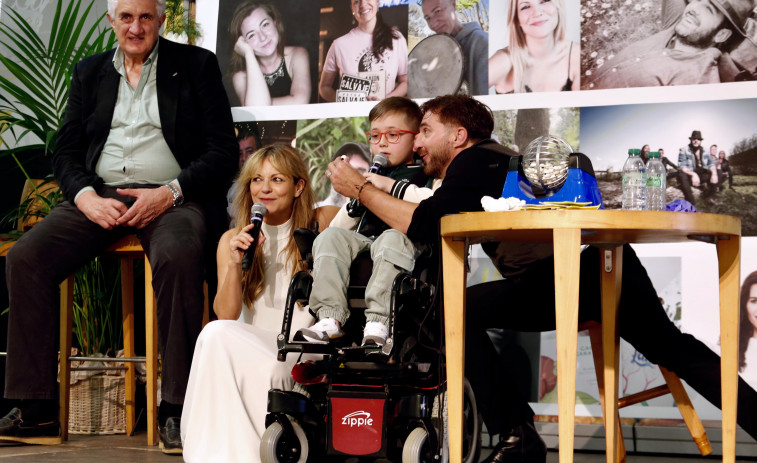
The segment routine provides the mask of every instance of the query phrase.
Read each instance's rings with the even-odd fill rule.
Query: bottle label
[[[638,186],[643,186],[647,184],[647,177],[645,172],[634,172],[624,174],[622,178],[622,182],[623,186],[627,186],[631,187]]]
[[[650,188],[661,188],[662,186],[662,178],[658,176],[648,176],[646,182],[647,187]]]

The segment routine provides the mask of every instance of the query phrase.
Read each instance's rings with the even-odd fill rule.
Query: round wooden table
[[[587,244],[605,248],[599,265],[602,269],[602,327],[604,370],[604,408],[607,462],[616,462],[618,385],[618,333],[616,321],[621,282],[622,245],[629,243],[672,243],[696,240],[715,244],[717,249],[720,298],[723,462],[735,462],[738,369],[738,341],[741,220],[736,217],[714,214],[653,211],[592,210],[528,210],[524,211],[464,213],[443,217],[441,222],[449,425],[449,441],[450,461],[460,463],[462,453],[462,433],[466,267],[468,245],[473,241],[487,240],[532,243],[554,243],[559,439],[559,459],[561,463],[573,461],[576,364],[580,262],[581,244]]]

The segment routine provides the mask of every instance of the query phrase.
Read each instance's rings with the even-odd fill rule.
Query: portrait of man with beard
[[[757,43],[750,32],[755,21],[751,17],[755,6],[753,0],[662,0],[662,30],[645,38],[631,43],[605,62],[603,66],[584,79],[581,87],[585,89],[639,87],[696,84],[726,82],[738,80],[752,80],[755,76],[732,59],[730,52],[743,45],[751,47],[753,56],[757,54]]]

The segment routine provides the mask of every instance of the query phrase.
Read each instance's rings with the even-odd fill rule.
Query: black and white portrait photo
[[[665,0],[642,2],[627,0],[590,0],[584,4],[582,11],[582,89],[596,89],[701,84],[753,80],[757,79],[757,29],[754,23],[754,0]]]

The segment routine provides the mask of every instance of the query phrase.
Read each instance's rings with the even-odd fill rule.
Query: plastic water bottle
[[[667,173],[665,167],[661,161],[659,152],[650,152],[646,168],[647,182],[648,210],[665,210],[666,202],[666,177]]]
[[[622,205],[622,209],[627,210],[647,210],[647,187],[646,168],[641,158],[639,149],[628,149],[629,156],[624,165],[622,176],[622,190],[623,194]]]

